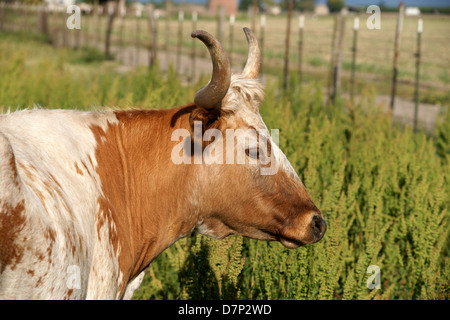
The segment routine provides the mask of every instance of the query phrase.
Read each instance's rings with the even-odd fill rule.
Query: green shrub
[[[84,63],[88,63],[101,62],[107,59],[104,53],[97,48],[90,46],[82,46],[79,50],[78,54],[75,57],[74,62]]]
[[[160,292],[149,294],[146,283],[141,290],[148,292],[146,298],[156,299],[167,298],[161,291],[174,289],[173,281],[177,281],[176,292],[171,292],[170,298],[218,299],[230,297],[230,291],[223,291],[223,279],[230,278],[236,279],[232,292],[242,299],[449,299],[449,265],[448,233],[450,192],[448,179],[449,165],[441,150],[448,150],[448,119],[440,128],[440,138],[434,141],[421,132],[415,134],[410,127],[401,128],[391,122],[390,117],[373,107],[374,97],[370,95],[354,108],[346,108],[342,103],[328,108],[324,105],[320,85],[300,89],[296,85],[284,96],[278,94],[277,84],[267,87],[265,101],[261,107],[261,112],[269,128],[280,128],[280,145],[304,182],[315,202],[325,215],[328,226],[327,234],[319,243],[294,250],[288,250],[278,243],[242,239],[242,248],[237,251],[217,251],[216,241],[198,235],[181,241],[182,248],[176,246],[163,253],[148,269],[153,278],[145,279],[150,283],[158,278],[161,282]],[[367,286],[368,275],[367,268],[371,265],[378,265],[381,271],[381,289],[370,290]],[[240,261],[235,268],[226,269],[222,267],[236,260]],[[181,254],[184,258],[181,267],[175,267],[181,261],[173,257]],[[224,241],[239,242],[239,236]],[[137,291],[135,298],[141,298],[141,291]],[[203,277],[207,281],[198,281],[199,274]],[[167,284],[161,279],[170,279]]]

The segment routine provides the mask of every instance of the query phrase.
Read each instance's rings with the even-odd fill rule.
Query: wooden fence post
[[[80,23],[80,29],[76,29],[72,30],[75,31],[75,41],[74,48],[77,50],[79,50],[81,41],[81,20]],[[81,19],[81,10],[80,12],[80,21]]]
[[[283,90],[286,91],[288,87],[289,62],[289,52],[290,40],[291,22],[293,7],[293,0],[289,0],[288,7],[287,26],[286,31],[285,48],[284,67],[283,86]]]
[[[5,13],[6,10],[5,5],[6,5],[4,1],[0,2],[0,30],[3,30],[4,28]]]
[[[53,24],[52,33],[52,45],[56,47],[58,46],[58,12],[57,7],[55,4],[53,7],[52,24]]]
[[[340,79],[342,56],[342,48],[343,40],[345,32],[345,17],[342,15],[340,15],[337,30],[337,35],[335,41],[334,50],[332,60],[333,61],[332,66],[332,85],[330,95],[330,101],[334,103],[339,89],[340,83]]]
[[[264,73],[263,72],[264,60],[264,49],[265,35],[266,17],[263,13],[260,18],[260,30],[261,34],[259,46],[260,46],[261,55],[260,70],[260,74]]]
[[[20,4],[21,10],[20,14],[22,15],[22,22],[23,26],[22,27],[24,31],[27,30],[28,30],[28,23],[29,19],[28,16],[29,6],[25,4]]]
[[[118,1],[113,1],[115,2],[111,3],[112,9],[107,11],[108,17],[107,27],[106,31],[105,40],[105,55],[108,59],[112,57],[110,50],[111,39],[113,24],[116,13],[116,9],[118,6]]]
[[[120,9],[120,13],[121,21],[120,19],[119,38],[119,52],[118,57],[120,61],[121,58],[124,63],[125,61],[124,53],[123,46],[124,48],[123,39],[123,33],[124,29],[126,12],[126,8],[125,6],[121,6]]]
[[[253,0],[253,4],[252,11],[253,12],[252,17],[252,30],[255,34],[256,32],[256,20],[258,9],[258,0]]]
[[[176,70],[179,75],[181,72],[181,57],[182,37],[183,25],[184,17],[184,13],[183,11],[179,11],[178,14],[178,27],[177,46],[176,66]]]
[[[62,40],[62,47],[66,47],[67,45],[67,29],[68,31],[66,24],[66,14],[67,6],[63,6],[63,9],[61,15],[61,22]]]
[[[93,35],[94,45],[101,42],[101,37],[102,33],[101,29],[101,17],[103,13],[103,7],[99,5],[97,7],[96,14],[94,17],[94,22],[95,26],[93,29]]]
[[[80,32],[80,47],[82,47],[85,40],[86,34],[86,28],[88,24],[88,18],[87,20],[88,13],[86,12],[81,11],[81,29],[79,30]]]
[[[157,11],[153,10],[149,10],[149,24],[151,37],[150,52],[149,67],[153,67],[157,59],[158,39],[158,17]]]
[[[414,120],[414,131],[417,132],[418,130],[418,122],[419,100],[419,91],[420,69],[421,47],[421,36],[423,29],[423,23],[422,19],[418,20],[417,38],[417,42],[416,63],[416,71],[415,92],[415,99]]]
[[[225,30],[226,16],[226,12],[224,4],[219,6],[218,15],[218,23],[217,38],[220,43],[224,43],[225,35]]]
[[[354,21],[353,34],[352,58],[351,75],[351,100],[354,104],[354,96],[355,76],[356,61],[357,47],[357,36],[359,28],[359,17],[355,17]]]
[[[142,16],[142,11],[139,6],[138,8],[136,5],[136,11],[135,15],[136,21],[136,28],[135,54],[135,62],[136,66],[139,66],[140,54],[140,19]]]
[[[400,1],[399,7],[397,24],[395,40],[394,51],[393,71],[392,80],[391,98],[390,107],[392,111],[394,109],[396,92],[397,79],[398,69],[398,63],[400,47],[401,33],[403,24],[404,8],[404,3]]]
[[[328,82],[328,98],[327,103],[330,104],[331,102],[331,96],[333,81],[333,71],[335,55],[335,49],[337,45],[336,42],[337,38],[338,24],[338,20],[337,16],[334,16],[333,31],[331,41],[331,55],[329,71]]]
[[[195,81],[196,73],[196,47],[197,39],[193,38],[192,37],[191,44],[192,42],[191,51],[191,82],[193,82]],[[197,28],[197,23],[198,15],[196,11],[195,10],[192,14],[192,30],[196,30]]]
[[[170,59],[171,61],[169,49],[170,47],[170,29],[171,9],[171,2],[170,0],[166,0],[166,17],[165,36],[165,49],[166,53],[167,69],[168,71],[170,64]]]
[[[40,29],[41,33],[47,36],[49,35],[48,30],[48,9],[47,5],[40,5],[39,7],[40,23]]]
[[[299,37],[298,60],[299,58],[298,64],[299,62],[298,71],[298,77],[299,83],[301,86],[303,74],[302,66],[303,64],[303,40],[304,20],[304,15],[300,15],[299,18]]]
[[[85,12],[81,11],[80,14],[81,23],[79,33],[80,33],[79,40],[79,48],[81,48],[83,47],[83,43],[85,36],[84,28],[85,30],[87,23],[87,12]]]
[[[229,20],[229,24],[230,28],[229,33],[229,47],[228,52],[229,50],[229,56],[230,66],[232,66],[233,59],[234,53],[233,54],[234,44],[234,33],[235,15],[233,14],[231,14]]]

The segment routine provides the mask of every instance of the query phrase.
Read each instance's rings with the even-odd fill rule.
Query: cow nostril
[[[316,214],[313,218],[312,227],[314,232],[320,234],[320,222],[317,215]]]
[[[326,223],[322,217],[316,214],[316,215],[313,216],[311,224],[312,231],[315,236],[321,238],[324,234],[326,230]]]

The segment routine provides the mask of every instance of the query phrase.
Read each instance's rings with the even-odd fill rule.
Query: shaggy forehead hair
[[[264,87],[258,79],[250,79],[241,74],[232,75],[231,80],[230,87],[226,95],[223,100],[222,105],[222,110],[232,113],[236,114],[243,109],[247,109],[253,113],[259,113],[259,104],[263,101],[264,97]]]

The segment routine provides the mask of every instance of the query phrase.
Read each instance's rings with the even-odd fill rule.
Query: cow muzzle
[[[306,215],[299,216],[291,222],[287,224],[281,229],[280,234],[279,240],[286,248],[293,249],[297,248],[300,246],[317,242],[322,239],[325,233],[327,228],[327,224],[320,214],[313,212]]]

